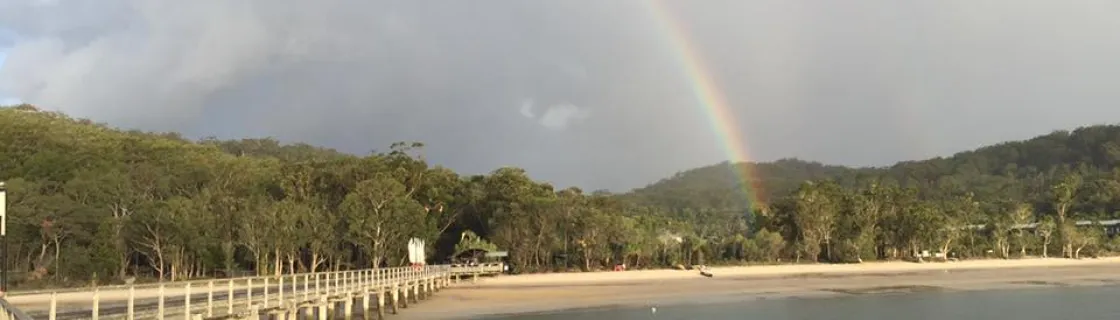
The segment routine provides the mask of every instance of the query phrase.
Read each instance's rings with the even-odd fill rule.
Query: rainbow
[[[668,39],[673,52],[684,70],[697,100],[710,122],[716,136],[730,161],[730,168],[738,181],[746,198],[752,206],[762,204],[760,180],[753,170],[743,134],[739,132],[734,113],[721,92],[693,44],[689,42],[683,26],[679,24],[661,0],[647,0],[652,15]]]

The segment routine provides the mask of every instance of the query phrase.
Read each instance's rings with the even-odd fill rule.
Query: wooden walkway
[[[438,290],[449,285],[453,276],[461,274],[481,274],[492,269],[452,267],[445,264],[420,268],[405,267],[228,279],[178,282],[144,285],[109,286],[9,293],[5,303],[0,301],[0,320],[11,319],[23,320],[19,315],[36,319],[255,319],[351,319],[357,316],[367,319],[381,319],[426,298]]]

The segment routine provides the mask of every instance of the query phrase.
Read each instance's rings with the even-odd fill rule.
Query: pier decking
[[[4,300],[0,300],[0,320],[47,319],[261,319],[351,319],[356,316],[366,319],[381,319],[428,297],[438,290],[451,284],[453,278],[501,273],[504,265],[466,266],[437,265],[433,266],[388,268],[224,279],[170,282],[152,284],[104,286],[93,288],[81,288],[11,292]]]

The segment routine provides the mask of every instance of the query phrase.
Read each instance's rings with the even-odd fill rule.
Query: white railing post
[[[48,316],[49,320],[56,320],[57,318],[57,292],[52,291],[50,297],[49,311],[49,315]]]
[[[212,317],[213,315],[213,301],[214,285],[214,281],[212,280],[211,279],[208,283],[207,306],[207,317]]]
[[[93,302],[91,318],[94,320],[98,320],[99,318],[100,291],[99,288],[94,288],[93,298]]]
[[[227,304],[227,315],[232,315],[234,312],[234,302],[235,288],[234,281],[231,277],[228,281]]]
[[[127,308],[127,320],[134,320],[135,318],[134,308],[135,304],[135,289],[134,285],[129,284],[129,292]]]
[[[253,301],[252,294],[253,290],[252,285],[252,279],[251,277],[246,280],[247,285],[246,290],[246,309],[251,309],[252,307],[252,299]]]
[[[164,319],[164,301],[165,289],[165,285],[161,283],[159,286],[158,293],[158,319]]]
[[[184,320],[191,320],[191,294],[192,284],[188,281],[185,286],[184,305]]]
[[[264,278],[263,297],[264,295],[263,302],[263,308],[268,308],[269,298],[269,284],[270,282],[268,277]]]

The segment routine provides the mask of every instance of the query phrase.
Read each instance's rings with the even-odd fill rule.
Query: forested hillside
[[[762,186],[760,192],[763,199],[779,199],[792,193],[806,180],[831,180],[846,188],[851,188],[873,184],[904,188],[914,188],[923,198],[936,199],[969,193],[974,194],[975,199],[988,205],[1010,201],[1028,202],[1041,210],[1051,209],[1050,188],[1065,176],[1078,174],[1082,179],[1085,196],[1076,198],[1075,210],[1099,217],[1114,217],[1120,203],[1120,194],[1116,194],[1112,182],[1120,175],[1120,126],[1090,126],[1070,131],[1057,131],[1025,141],[1008,142],[961,153],[945,158],[902,162],[885,168],[851,168],[790,159],[749,165]],[[684,171],[672,177],[633,191],[628,197],[638,202],[669,208],[746,208],[741,183],[733,174],[727,162],[716,165]]]
[[[1048,255],[1050,249],[1058,249],[1063,256],[1076,257],[1085,249],[1098,253],[1117,250],[1120,243],[1103,234],[1103,227],[1074,227],[1075,221],[1095,221],[1120,218],[1120,126],[1089,126],[1070,131],[1057,131],[1025,141],[1009,142],[960,153],[947,158],[902,162],[886,168],[846,168],[790,159],[771,163],[736,164],[753,170],[762,203],[748,204],[740,182],[727,163],[686,171],[623,196],[636,204],[655,206],[671,212],[719,211],[749,211],[744,220],[754,222],[749,229],[780,233],[786,244],[777,255],[797,259],[844,261],[906,257],[919,250],[944,251],[964,258],[990,256],[1009,256],[1012,245],[1022,254]],[[1042,224],[1034,231],[1011,230],[1011,226],[1036,222]],[[984,231],[964,232],[959,229],[967,225],[984,225]],[[744,240],[748,247],[757,244]]]
[[[828,179],[839,179],[851,184],[848,180],[862,171],[874,174],[873,170],[827,165],[795,159],[784,159],[773,162],[750,164],[748,170],[751,181],[743,182],[728,162],[684,171],[645,187],[636,189],[623,196],[632,201],[667,208],[679,209],[692,208],[710,208],[724,210],[746,210],[751,207],[744,189],[743,183],[752,184],[746,188],[753,193],[757,192],[759,198],[765,202],[787,195],[805,181]]]
[[[1075,228],[1072,221],[1112,217],[1120,204],[1120,127],[1098,126],[965,152],[948,158],[903,163],[887,168],[852,169],[790,159],[751,166],[765,202],[750,203],[726,164],[690,170],[625,195],[587,194],[576,188],[562,189],[534,181],[518,168],[500,168],[488,175],[466,176],[424,162],[422,143],[397,143],[382,153],[351,155],[302,144],[284,145],[270,139],[188,141],[173,133],[159,134],[120,130],[25,105],[0,109],[0,180],[8,183],[10,260],[21,275],[15,285],[71,284],[96,279],[104,283],[132,276],[165,279],[223,276],[234,272],[281,273],[404,264],[408,237],[428,238],[434,262],[447,261],[466,230],[507,251],[516,272],[604,269],[621,262],[637,268],[695,264],[798,261],[844,262],[908,258],[917,250],[948,251],[959,257],[1013,257],[1060,252],[1068,257],[1117,249],[1099,228]],[[1010,226],[1033,221],[1042,222],[1038,233],[1018,232]],[[962,226],[984,224],[984,230],[968,231]]]
[[[445,168],[428,166],[423,160],[423,146],[418,143],[396,143],[384,153],[356,156],[304,145],[282,145],[271,139],[187,141],[172,133],[160,134],[122,131],[26,105],[0,109],[0,180],[8,183],[10,257],[24,284],[88,280],[115,281],[133,275],[170,279],[223,275],[233,272],[273,273],[404,264],[408,237],[425,237],[433,247],[433,262],[447,261],[464,231],[470,230],[512,254],[511,261],[520,271],[539,271],[565,267],[593,269],[624,258],[638,259],[642,254],[618,246],[628,239],[650,239],[631,234],[650,234],[665,223],[652,209],[629,206],[606,194],[588,195],[577,189],[554,190],[550,185],[534,182],[519,168],[501,168],[486,176],[461,176]]]

